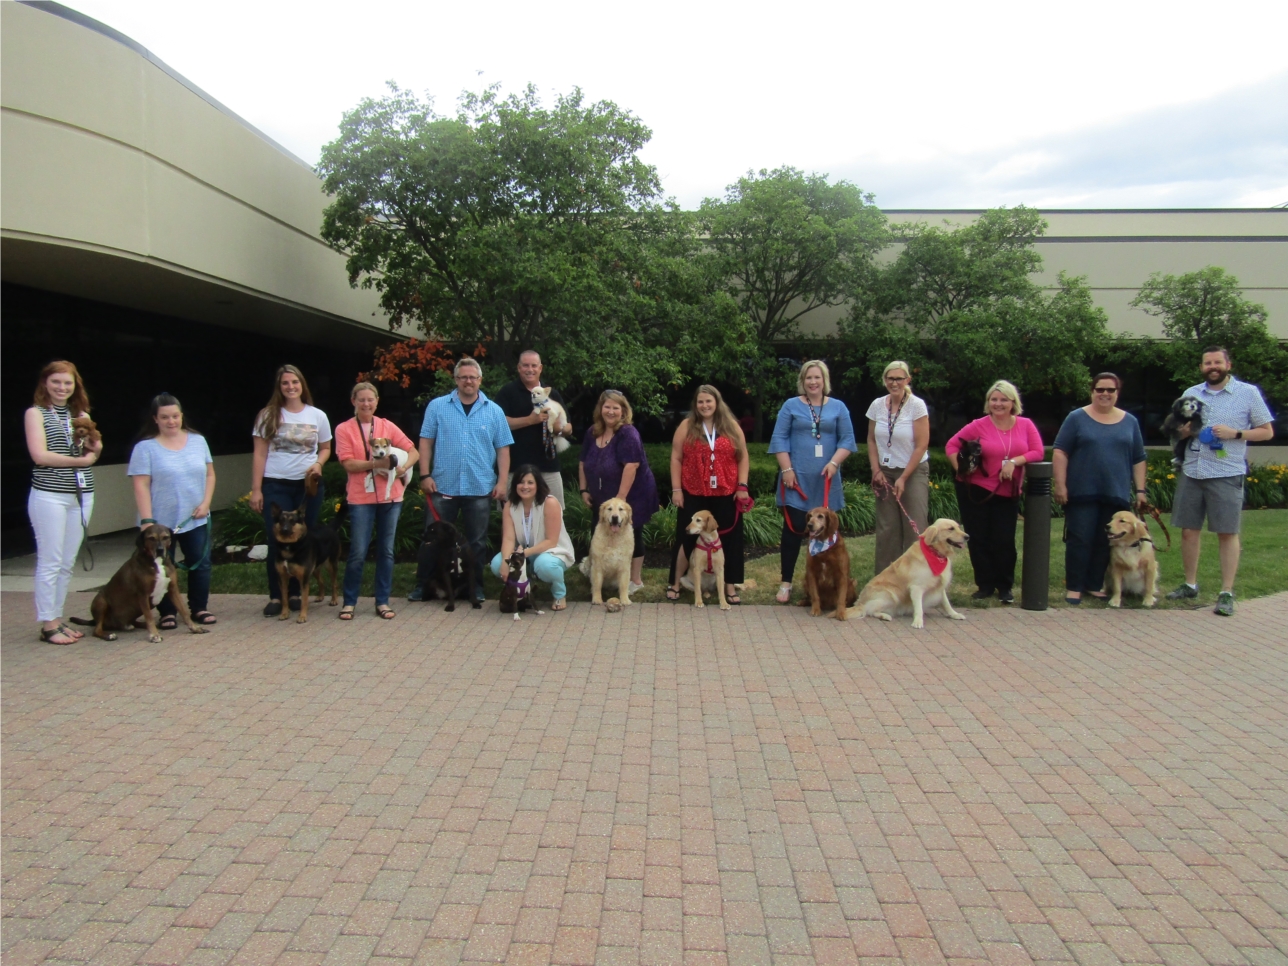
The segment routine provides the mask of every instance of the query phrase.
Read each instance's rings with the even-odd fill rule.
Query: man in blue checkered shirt
[[[1209,530],[1218,534],[1222,586],[1214,612],[1225,617],[1234,615],[1233,585],[1240,557],[1240,529],[1247,442],[1271,439],[1275,435],[1271,414],[1257,386],[1234,379],[1228,350],[1213,346],[1204,350],[1200,367],[1205,382],[1186,390],[1184,395],[1198,398],[1203,404],[1202,417],[1203,431],[1188,444],[1174,499],[1172,522],[1182,529],[1182,555],[1186,581],[1167,597],[1176,600],[1198,597],[1197,577],[1203,520],[1206,516]],[[1191,436],[1187,426],[1181,435]]]
[[[481,392],[482,372],[477,360],[464,356],[453,369],[457,390],[431,401],[426,410],[419,438],[420,485],[440,517],[449,524],[461,520],[460,528],[473,553],[477,601],[483,601],[483,568],[491,501],[505,499],[512,437],[503,409]],[[425,583],[435,571],[436,562],[423,554],[417,576],[417,585],[407,599],[411,601],[425,600]],[[434,514],[427,514],[427,526]]]

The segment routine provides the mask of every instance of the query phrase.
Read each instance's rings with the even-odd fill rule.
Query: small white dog
[[[546,424],[554,438],[554,445],[557,452],[562,452],[568,449],[570,444],[563,434],[569,424],[566,412],[562,405],[550,398],[551,389],[539,386],[531,391],[531,398],[535,413],[549,411],[549,418]]]
[[[395,477],[402,477],[405,486],[410,483],[413,471],[412,455],[407,451],[393,446],[391,440],[384,438],[372,438],[371,443],[371,451],[373,460],[389,457],[392,461],[390,470],[373,470],[373,474],[384,474],[387,478],[385,500],[391,500],[392,486]]]

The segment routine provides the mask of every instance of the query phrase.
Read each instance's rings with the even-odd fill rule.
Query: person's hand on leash
[[[999,478],[1003,481],[1010,481],[1014,475],[1015,465],[1011,459],[1005,459],[999,471]]]
[[[826,479],[832,479],[837,473],[840,470],[834,462],[829,461],[829,462],[825,464],[820,474]]]
[[[505,502],[507,498],[507,488],[504,481],[499,480],[493,489],[491,495],[492,499],[498,502]]]
[[[906,482],[904,477],[901,476],[894,481],[892,489],[896,499],[901,499],[905,489]]]
[[[745,514],[754,509],[755,501],[750,495],[746,484],[738,484],[735,496],[735,507],[738,514]]]
[[[420,478],[420,486],[423,492],[429,496],[438,492],[437,486],[432,476],[425,475]]]
[[[194,509],[191,515],[191,519],[204,519],[210,514],[210,507],[209,503],[203,503]]]
[[[1068,500],[1068,493],[1066,484],[1060,481],[1055,481],[1053,485],[1053,495],[1056,502],[1061,505],[1067,504]]]

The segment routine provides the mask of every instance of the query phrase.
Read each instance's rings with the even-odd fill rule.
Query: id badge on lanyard
[[[717,434],[714,426],[709,433],[703,424],[703,432],[707,439],[710,450],[710,474],[709,479],[710,487],[713,491],[718,488],[718,478],[715,469],[715,454]]]

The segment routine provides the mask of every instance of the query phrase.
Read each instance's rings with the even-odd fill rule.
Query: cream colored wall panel
[[[94,509],[88,531],[91,536],[133,528],[138,524],[131,480],[127,474],[128,464],[112,464],[95,467],[95,492]],[[216,487],[211,509],[226,509],[236,498],[250,491],[250,480],[252,455],[248,453],[214,457]]]
[[[147,253],[147,212],[143,155],[121,144],[86,132],[6,110],[0,116],[3,174],[0,184],[4,229],[93,244],[141,254]]]
[[[60,18],[17,3],[5,2],[0,3],[0,86],[4,105],[39,115],[51,117],[137,145],[143,142],[142,58],[132,50],[104,36]]]
[[[1074,243],[1044,242],[1035,247],[1044,259],[1043,284],[1053,284],[1060,269],[1074,275],[1087,275],[1094,286],[1139,288],[1154,271],[1176,275],[1199,270],[1208,266],[1219,266],[1234,275],[1245,288],[1288,286],[1288,242],[1260,242],[1256,243],[1209,241],[1194,242],[1143,241],[1139,242],[1086,242]]]
[[[1261,210],[1162,211],[1094,211],[1084,212],[1044,211],[1043,216],[1048,222],[1047,236],[1117,236],[1128,235],[1138,237],[1169,236],[1245,236],[1288,235],[1288,211]]]

